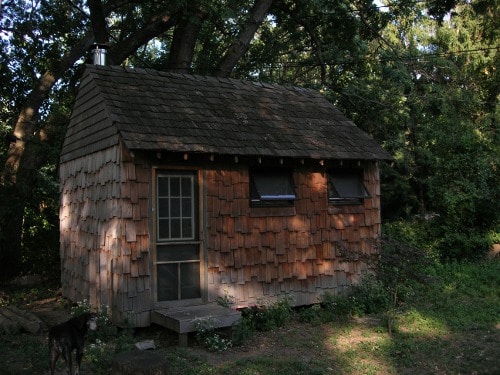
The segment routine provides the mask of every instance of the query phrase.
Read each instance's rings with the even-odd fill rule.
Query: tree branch
[[[188,8],[182,15],[178,25],[174,32],[171,48],[167,64],[167,70],[179,73],[188,73],[191,65],[194,54],[194,51],[203,20],[206,18],[206,14],[200,9],[198,0],[190,3]]]
[[[150,20],[145,27],[132,34],[112,47],[108,52],[108,57],[110,64],[118,65],[122,63],[125,59],[131,55],[140,47],[155,37],[160,35],[168,30],[176,24],[178,20],[178,14],[167,12],[166,13],[155,17]]]
[[[108,40],[108,36],[106,22],[101,1],[99,0],[88,0],[88,7],[89,5],[91,23],[96,43],[99,44],[107,44]]]
[[[256,0],[254,5],[250,13],[250,17],[234,42],[229,48],[217,67],[214,72],[214,76],[223,77],[228,77],[241,57],[246,53],[253,38],[256,32],[262,23],[267,13],[273,2],[273,0]]]

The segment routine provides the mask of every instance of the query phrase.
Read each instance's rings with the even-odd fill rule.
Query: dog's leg
[[[55,367],[55,365],[59,357],[59,353],[57,349],[53,346],[55,345],[50,345],[49,352],[49,362],[50,374],[53,375],[54,375]]]
[[[83,345],[82,347],[78,347],[76,350],[76,356],[77,366],[76,375],[79,375],[80,368],[83,355],[84,351]]]
[[[73,375],[72,356],[71,350],[68,346],[64,346],[66,347],[63,347],[62,352],[63,359],[64,359],[68,368],[68,371],[69,375]]]

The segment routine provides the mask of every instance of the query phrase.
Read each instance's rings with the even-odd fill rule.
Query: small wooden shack
[[[128,319],[138,326],[149,326],[156,310],[174,307],[209,304],[221,298],[231,301],[236,308],[287,297],[296,305],[315,304],[324,292],[339,293],[355,283],[367,267],[366,258],[377,251],[374,242],[380,234],[380,189],[378,161],[391,158],[375,141],[314,90],[227,79],[118,67],[86,66],[60,157],[60,244],[63,295],[74,301],[88,300],[92,306],[109,305],[115,323]]]

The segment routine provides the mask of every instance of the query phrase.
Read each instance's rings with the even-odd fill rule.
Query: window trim
[[[364,199],[371,197],[364,183],[364,173],[362,169],[330,169],[327,174],[328,176],[328,198],[329,204],[336,205],[361,205],[364,203]],[[344,180],[339,183],[350,185],[352,184],[353,186],[341,186],[335,183],[335,178],[339,177],[340,177]],[[354,188],[355,183],[357,185],[355,188],[359,192],[354,192],[350,189],[350,193],[339,191],[346,188]]]

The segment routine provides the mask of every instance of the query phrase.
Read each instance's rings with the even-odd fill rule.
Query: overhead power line
[[[290,67],[304,67],[327,66],[356,63],[370,61],[388,62],[395,61],[420,61],[424,62],[426,60],[438,58],[459,56],[463,55],[479,53],[483,53],[491,51],[499,51],[500,47],[486,47],[484,48],[480,48],[432,53],[424,53],[417,55],[405,55],[407,56],[396,55],[393,57],[371,58],[367,57],[361,58],[349,58],[336,60],[321,64],[322,63],[304,63],[296,61],[280,61],[279,64],[286,65]]]

